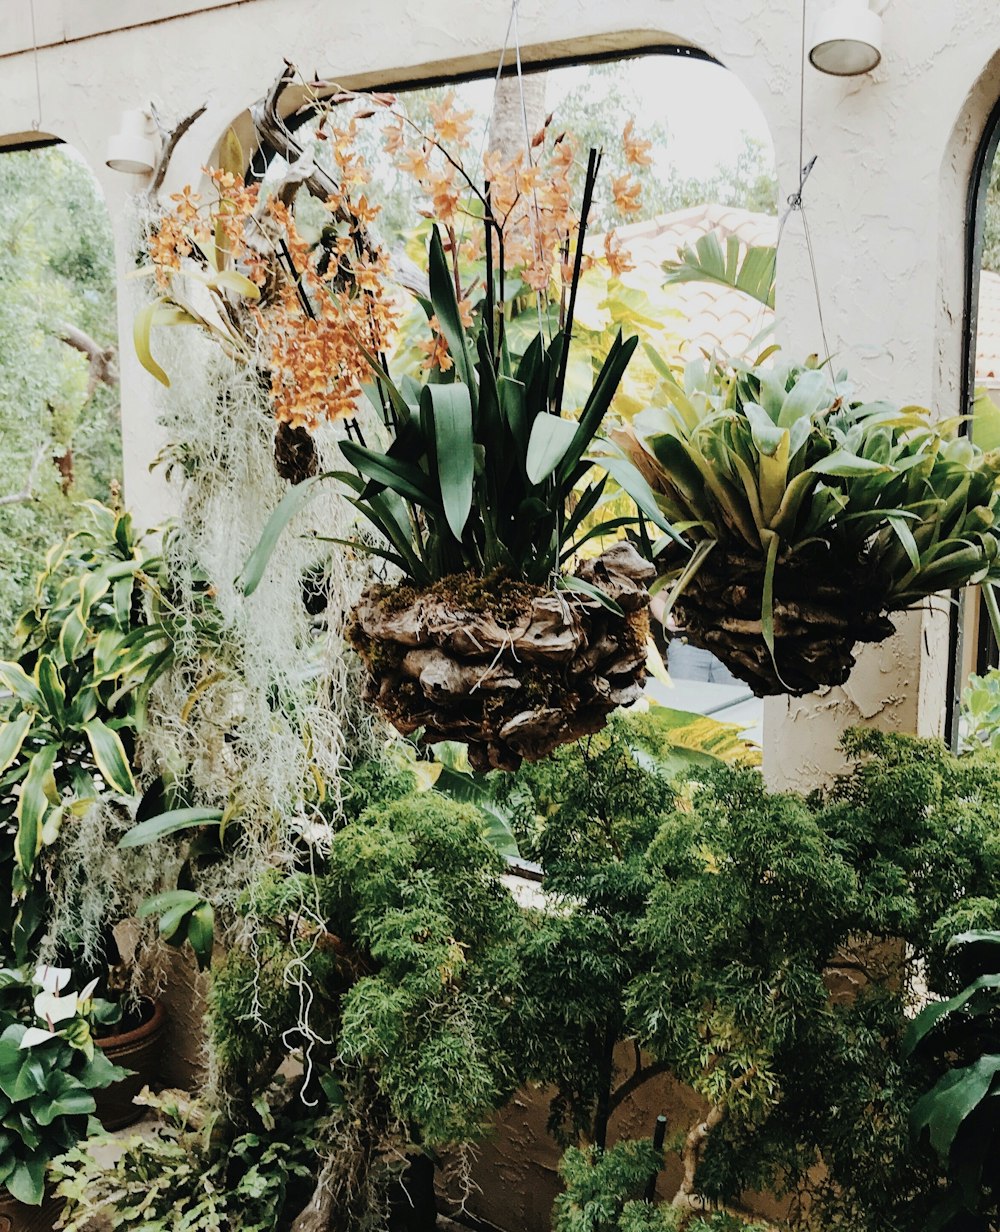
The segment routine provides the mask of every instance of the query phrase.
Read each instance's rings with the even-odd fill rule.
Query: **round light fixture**
[[[838,76],[854,76],[869,72],[877,66],[881,59],[882,18],[870,9],[867,0],[837,0],[818,19],[815,25],[809,57],[814,67],[825,73]]]
[[[153,127],[151,116],[145,110],[129,110],[122,113],[120,131],[108,140],[106,165],[113,170],[134,175],[150,175],[154,170],[159,151],[159,141]]]

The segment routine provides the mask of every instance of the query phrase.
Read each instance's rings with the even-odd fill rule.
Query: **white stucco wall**
[[[805,194],[831,349],[868,394],[934,405],[944,415],[959,411],[965,206],[970,166],[988,114],[1000,91],[1000,6],[969,0],[889,0],[884,17],[884,60],[872,75],[843,81],[806,71],[804,156],[820,155]],[[509,0],[366,0],[362,5],[320,0],[248,0],[197,5],[181,0],[144,0],[142,7],[114,0],[34,0],[42,96],[41,129],[71,142],[91,164],[105,188],[121,245],[125,194],[140,185],[103,167],[103,150],[120,112],[153,99],[166,117],[183,115],[205,101],[209,107],[179,148],[171,172],[174,186],[196,178],[220,134],[268,86],[286,57],[305,71],[357,86],[494,66],[509,21]],[[797,183],[801,6],[795,0],[652,0],[520,0],[520,27],[525,60],[670,42],[701,46],[738,75],[759,103],[771,127],[783,196]],[[773,782],[813,782],[836,766],[836,733],[859,718],[902,730],[936,731],[944,714],[945,619],[915,613],[901,621],[898,637],[865,653],[848,686],[818,698],[767,703],[767,771]],[[122,385],[128,498],[142,520],[157,521],[167,509],[170,495],[146,473],[160,443],[152,422],[152,382],[133,362],[123,307]],[[36,120],[35,61],[25,0],[0,0],[0,134],[29,134]],[[778,264],[779,339],[792,354],[822,349],[801,219],[792,217]],[[807,0],[813,15],[827,0]]]

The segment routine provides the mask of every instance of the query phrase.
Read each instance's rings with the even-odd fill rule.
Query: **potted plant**
[[[686,639],[718,656],[759,695],[805,693],[846,680],[854,664],[855,644],[882,640],[894,631],[888,614],[913,607],[932,594],[985,580],[996,566],[1000,517],[997,459],[955,434],[955,421],[934,421],[926,409],[860,401],[845,377],[818,363],[749,365],[714,361],[690,363],[681,381],[663,364],[662,404],[638,416],[618,441],[655,488],[664,515],[683,528],[695,551],[681,558],[669,541],[657,561],[670,587],[667,609]]]
[[[88,1130],[88,1120],[97,1108],[94,1093],[124,1076],[95,1045],[94,1027],[113,1016],[117,1008],[94,997],[94,980],[78,993],[66,991],[72,974],[68,969],[42,967],[31,969],[3,969],[0,973],[0,1173],[5,1191],[0,1201],[0,1227],[15,1232],[41,1232],[54,1226],[60,1204],[46,1192],[46,1172],[51,1160],[73,1146]]]
[[[132,766],[135,737],[143,722],[146,696],[172,655],[169,632],[156,615],[159,559],[141,544],[128,515],[88,501],[82,527],[53,549],[36,585],[36,600],[17,623],[18,659],[0,664],[0,681],[11,691],[0,712],[0,815],[9,836],[4,869],[2,944],[5,961],[20,965],[32,959],[40,947],[94,979],[107,992],[109,970],[120,962],[113,927],[130,913],[126,902],[106,901],[103,913],[72,911],[73,902],[85,893],[106,896],[111,892],[100,851],[93,851],[95,866],[89,870],[61,865],[62,842],[94,811],[104,810],[112,829],[130,826],[137,796]],[[110,1109],[122,1091],[109,1092],[108,1123],[112,1128],[142,1114],[130,1107],[131,1095],[151,1078],[164,1016],[149,1000],[126,1006],[123,1026],[102,1020],[105,1037],[97,1043],[132,1068],[145,1056],[146,1069],[127,1083],[127,1108]],[[54,901],[75,917],[53,919]]]

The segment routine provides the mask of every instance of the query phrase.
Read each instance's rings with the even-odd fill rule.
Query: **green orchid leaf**
[[[250,597],[259,586],[278,541],[286,527],[309,503],[315,495],[316,484],[331,476],[325,474],[310,477],[290,489],[278,504],[265,526],[258,543],[248,559],[236,581],[245,596]]]
[[[118,847],[124,849],[141,846],[161,839],[177,832],[205,825],[221,823],[223,818],[223,809],[190,807],[171,810],[148,819],[136,825],[119,840]]]
[[[526,475],[532,484],[539,484],[549,477],[565,458],[576,436],[577,424],[547,412],[540,412],[533,422],[528,443],[526,461]]]
[[[473,443],[472,407],[467,386],[455,385],[427,385],[421,393],[421,409],[426,411],[433,425],[437,466],[442,502],[447,523],[456,539],[461,542],[472,504],[475,465]]]
[[[428,253],[428,274],[431,300],[437,319],[447,343],[459,379],[468,387],[473,408],[476,408],[476,385],[473,366],[467,346],[465,331],[462,324],[454,282],[444,251],[439,229],[435,224],[431,232]]]

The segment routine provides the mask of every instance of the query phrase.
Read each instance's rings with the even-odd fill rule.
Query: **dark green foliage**
[[[278,1088],[257,1103],[248,1132],[234,1134],[218,1115],[172,1091],[168,1096],[146,1100],[158,1115],[155,1132],[127,1139],[111,1163],[81,1144],[58,1161],[55,1171],[59,1195],[66,1200],[65,1223],[68,1232],[82,1232],[95,1226],[127,1232],[174,1232],[182,1226],[187,1232],[269,1232],[286,1228],[307,1202],[322,1145],[322,1115]]]
[[[667,1213],[641,1201],[650,1179],[662,1168],[663,1157],[648,1141],[623,1141],[606,1151],[593,1147],[584,1150],[569,1148],[560,1164],[560,1174],[566,1185],[566,1192],[557,1197],[553,1212],[553,1232],[625,1232],[638,1232],[639,1228],[665,1232],[677,1226]],[[646,1208],[640,1215],[639,1207]]]
[[[516,776],[516,788],[530,792],[541,827],[529,851],[545,866],[545,889],[553,896],[555,909],[538,914],[523,941],[524,994],[521,1006],[524,1057],[532,1077],[555,1086],[549,1126],[562,1141],[573,1141],[581,1134],[602,1143],[609,1115],[616,1105],[612,1048],[628,1034],[624,994],[643,967],[644,957],[636,942],[638,926],[651,885],[644,855],[675,795],[671,777],[646,758],[646,769],[637,757],[635,730],[641,716],[619,715],[599,735],[561,749],[547,761],[523,766]]]
[[[938,1081],[918,1101],[912,1110],[911,1125],[916,1136],[926,1135],[948,1172],[948,1191],[931,1214],[928,1227],[953,1232],[991,1232],[1000,1216],[1000,1177],[995,1166],[1000,1152],[1000,1115],[997,1101],[1000,1079],[1000,932],[972,931],[954,937],[947,950],[954,982],[966,986],[952,998],[926,1006],[912,1023],[906,1039],[907,1047],[932,1063]]]
[[[390,802],[374,805],[335,835],[325,867],[318,875],[268,873],[248,897],[246,910],[269,922],[253,954],[233,950],[217,972],[212,997],[213,1038],[224,1086],[235,1094],[268,1080],[282,1056],[281,1039],[294,1040],[302,1023],[301,979],[313,998],[309,1022],[330,1044],[316,1049],[346,1086],[367,1073],[373,1074],[391,1112],[421,1142],[442,1143],[476,1137],[489,1114],[513,1090],[518,1073],[511,1052],[517,1008],[519,911],[499,879],[506,866],[484,836],[481,812],[431,792],[397,796],[408,775],[383,774],[368,766],[359,777],[365,792],[381,779],[386,784]]]
[[[516,907],[499,878],[505,867],[483,836],[482,815],[475,809],[426,791],[370,811],[334,841],[324,893],[333,927],[351,939],[377,969],[357,982],[344,999],[340,1052],[346,1063],[378,1067],[380,1082],[397,1118],[418,1128],[423,1141],[441,1143],[476,1136],[478,1127],[516,1083],[517,1070],[509,1049],[516,1008],[517,969],[514,942],[521,925]]]

